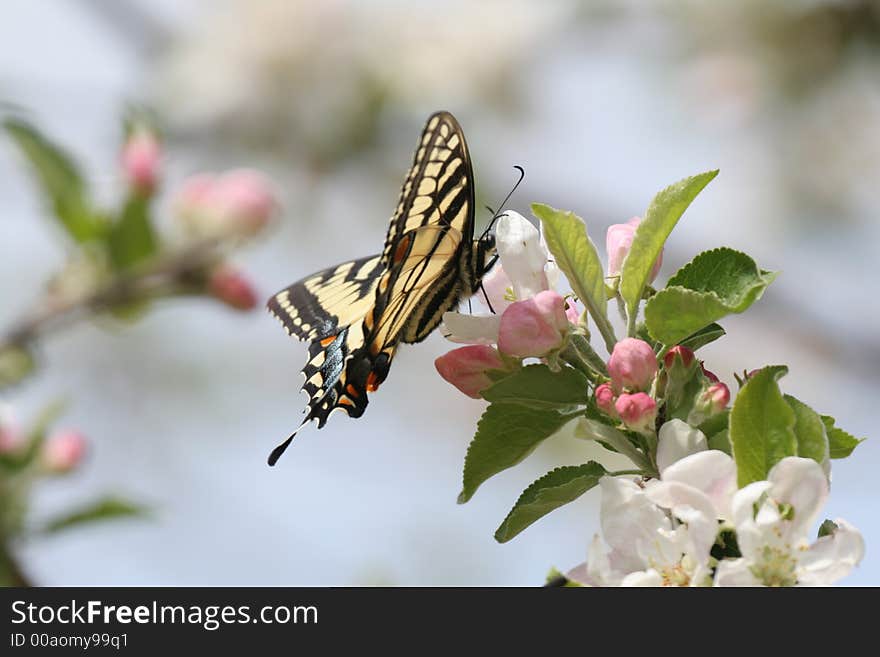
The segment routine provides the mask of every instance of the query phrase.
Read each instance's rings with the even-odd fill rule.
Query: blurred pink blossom
[[[255,235],[266,226],[279,206],[277,195],[271,182],[259,172],[245,169],[237,169],[218,176],[207,173],[198,174],[185,180],[175,196],[174,207],[176,214],[188,231],[199,236],[210,236],[228,234],[243,237]]]
[[[43,446],[42,453],[42,461],[45,467],[49,472],[59,474],[68,472],[78,466],[85,456],[87,445],[85,437],[80,433],[74,430],[61,430],[48,437]]]
[[[256,307],[258,300],[257,294],[250,281],[242,272],[229,265],[224,265],[214,270],[210,277],[209,284],[209,291],[211,295],[233,308],[241,310],[250,310]]]
[[[159,179],[162,155],[161,145],[155,134],[148,129],[138,128],[133,131],[123,147],[121,158],[123,172],[130,187],[143,194],[150,194],[154,191]]]

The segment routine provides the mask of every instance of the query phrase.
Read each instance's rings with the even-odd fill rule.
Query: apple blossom
[[[670,500],[671,514],[652,500],[650,490],[644,489],[630,478],[605,476],[599,481],[602,497],[600,511],[602,535],[610,550],[606,550],[599,536],[594,537],[586,563],[572,570],[568,577],[591,586],[698,586],[711,584],[709,566],[710,552],[717,529],[717,522],[708,500],[701,500],[696,509],[676,500]]]
[[[471,344],[495,344],[499,338],[499,317],[514,301],[525,301],[539,293],[550,289],[556,276],[555,265],[549,261],[549,254],[538,230],[519,213],[508,211],[501,216],[498,222],[495,239],[500,265],[487,274],[483,281],[492,309],[498,314],[486,315],[467,315],[452,311],[443,314],[444,336],[452,342]]]
[[[569,326],[564,307],[565,301],[558,293],[551,291],[542,291],[531,298],[511,304],[501,316],[498,338],[498,348],[503,353],[521,358],[530,357],[542,357],[559,348],[563,345]]]
[[[670,370],[676,367],[681,368],[686,370],[691,368],[695,361],[695,354],[690,348],[679,345],[675,345],[668,350],[664,356],[663,362],[666,369]]]
[[[619,392],[625,389],[632,391],[643,391],[649,388],[658,370],[657,360],[653,350],[649,344],[637,338],[626,338],[615,345],[608,363],[608,371],[615,391]]]
[[[620,274],[623,263],[632,245],[636,230],[642,219],[638,217],[633,217],[628,222],[621,224],[614,224],[609,227],[606,234],[606,249],[608,260],[608,276],[616,276]],[[656,278],[662,263],[662,250],[653,266],[649,275],[648,284]]]
[[[508,368],[495,348],[485,345],[468,345],[453,350],[435,359],[435,366],[441,377],[457,388],[466,395],[473,398],[480,398],[480,392],[492,384],[492,379],[486,374],[490,370],[503,370]]]
[[[808,533],[828,495],[828,481],[822,468],[815,460],[799,457],[785,457],[770,470],[766,481],[753,482],[735,493],[732,504],[732,520],[735,527],[741,558],[720,561],[714,582],[718,586],[781,586],[830,584],[847,575],[863,559],[864,543],[860,532],[844,521],[838,519],[836,531],[809,544]]]

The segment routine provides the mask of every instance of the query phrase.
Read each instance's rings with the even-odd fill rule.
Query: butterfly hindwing
[[[268,309],[281,321],[288,333],[302,340],[320,340],[334,334],[338,327],[360,322],[374,303],[375,289],[383,270],[379,256],[372,256],[343,263],[311,275],[282,290],[268,301]]]

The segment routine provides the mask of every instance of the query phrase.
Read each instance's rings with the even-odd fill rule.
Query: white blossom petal
[[[761,582],[755,577],[751,570],[750,564],[746,558],[740,558],[736,559],[725,559],[718,563],[713,584],[717,587],[729,587],[762,586]]]
[[[848,575],[854,567],[858,565],[864,556],[864,540],[860,532],[845,520],[837,519],[833,522],[839,526],[833,534],[820,538],[805,552],[800,554],[797,569],[798,583],[805,586],[829,585]]]
[[[474,315],[455,312],[446,312],[443,316],[443,327],[440,332],[451,342],[467,344],[497,344],[501,315]]]
[[[605,540],[612,549],[610,559],[614,569],[623,572],[628,572],[645,569],[646,564],[643,554],[643,546],[648,546],[656,542],[658,528],[671,529],[671,522],[663,511],[655,506],[645,495],[643,491],[634,481],[620,477],[605,476],[600,479],[602,498],[600,510],[600,518],[602,530]]]
[[[666,468],[662,475],[663,481],[678,482],[694,487],[709,497],[719,518],[732,519],[731,502],[737,490],[736,467],[732,457],[718,450],[707,450],[684,457]]]
[[[792,542],[805,538],[828,497],[828,483],[821,466],[813,459],[797,457],[786,457],[777,463],[769,472],[768,479],[772,484],[770,494],[776,502],[790,505],[794,508],[793,516],[784,523],[786,537]]]
[[[539,230],[519,213],[507,210],[500,218],[496,227],[496,246],[502,265],[510,280],[516,300],[525,300],[549,288],[545,267],[548,260],[548,253],[541,243]]]
[[[658,433],[657,464],[662,478],[667,467],[687,456],[707,449],[707,441],[705,436],[702,432],[679,419],[673,419],[663,424]]]
[[[660,573],[652,568],[648,570],[633,572],[624,577],[620,584],[621,587],[659,587],[663,585],[663,579]]]
[[[687,538],[688,542],[683,551],[691,557],[695,563],[705,563],[709,558],[711,550],[718,532],[718,520],[716,510],[710,498],[698,489],[683,483],[671,481],[661,481],[646,490],[645,494],[652,502],[671,511],[687,528]]]
[[[503,265],[497,264],[482,280],[482,286],[485,291],[485,296],[479,291],[476,296],[487,309],[491,303],[491,308],[496,314],[500,315],[512,302],[508,295],[512,293],[512,283],[508,275],[504,270]],[[488,296],[489,304],[485,303]]]

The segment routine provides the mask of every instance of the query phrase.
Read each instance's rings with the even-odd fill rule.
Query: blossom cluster
[[[848,457],[860,441],[797,398],[782,393],[777,380],[788,372],[785,366],[767,366],[736,375],[737,395],[697,356],[697,350],[726,333],[715,321],[755,303],[777,274],[762,270],[745,254],[724,248],[701,253],[672,276],[663,290],[651,287],[661,268],[664,242],[689,202],[718,172],[707,172],[672,185],[657,195],[645,215],[610,227],[606,234],[607,262],[603,265],[580,217],[536,203],[532,208],[541,230],[516,212],[505,212],[497,222],[496,242],[500,265],[485,277],[481,294],[489,314],[445,313],[443,320],[447,339],[465,344],[436,359],[436,368],[442,377],[468,396],[489,401],[467,454],[460,502],[466,502],[486,479],[524,459],[538,444],[571,426],[574,435],[630,459],[633,469],[611,471],[597,461],[555,468],[526,488],[496,532],[496,541],[505,542],[556,508],[597,487],[601,490],[601,534],[595,537],[586,562],[566,575],[570,584],[599,585],[773,586],[830,584],[847,575],[862,559],[865,545],[859,531],[842,519],[823,521],[816,541],[808,539],[829,492],[831,459]],[[618,339],[606,308],[615,299],[627,334]],[[590,340],[595,326],[608,355],[602,358]],[[570,286],[570,294],[556,291],[562,280]]]

